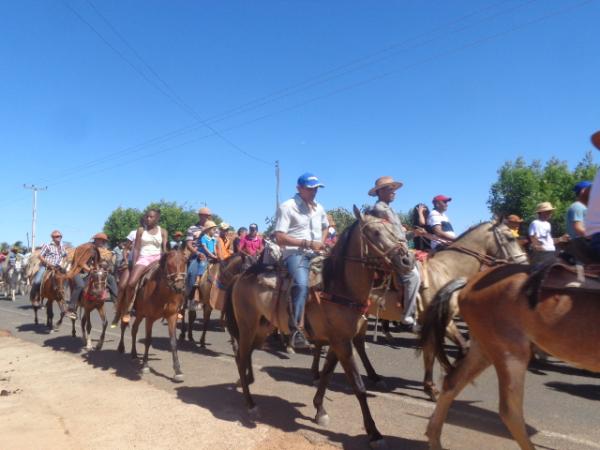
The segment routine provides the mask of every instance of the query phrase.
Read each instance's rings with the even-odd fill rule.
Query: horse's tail
[[[236,320],[235,315],[233,304],[233,289],[236,283],[239,278],[239,275],[236,275],[229,284],[227,288],[224,305],[224,309],[223,309],[228,331],[234,341],[238,341],[240,333],[239,332],[239,328]]]
[[[450,299],[455,291],[464,287],[467,282],[467,278],[459,278],[449,282],[439,290],[426,310],[424,315],[423,324],[420,337],[420,347],[423,349],[430,345],[436,357],[447,372],[452,371],[453,365],[449,360],[445,350],[444,343],[447,327],[451,320]]]

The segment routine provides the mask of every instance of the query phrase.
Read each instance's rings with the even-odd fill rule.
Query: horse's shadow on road
[[[46,339],[43,344],[43,346],[51,348],[56,351],[65,351],[76,354],[80,353],[83,346],[82,341],[80,337],[75,337],[62,335],[52,338]]]
[[[50,335],[50,329],[46,326],[44,320],[44,323],[37,324],[31,323],[22,324],[16,327],[17,331],[21,333],[22,332],[33,332],[37,334],[46,335]]]
[[[199,353],[206,356],[215,357],[222,356],[226,355],[226,354],[208,349],[207,347],[202,348],[199,344],[188,341],[187,340],[183,341],[177,340],[177,351],[190,351],[195,353]],[[153,337],[151,347],[155,349],[160,351],[171,352],[170,337]],[[140,341],[142,344],[143,346],[143,341]]]
[[[363,434],[352,436],[343,433],[339,433],[320,427],[313,422],[313,418],[305,415],[298,409],[307,405],[300,403],[293,403],[275,396],[259,395],[254,394],[253,397],[260,410],[260,417],[255,421],[251,419],[246,411],[242,395],[232,384],[219,384],[205,387],[191,387],[183,386],[175,389],[179,398],[186,403],[197,405],[209,411],[218,419],[233,422],[237,422],[248,428],[256,427],[257,422],[265,424],[286,432],[311,431],[326,437],[331,442],[341,444],[344,449],[365,449],[368,445],[367,437]],[[428,448],[424,441],[415,441],[392,436],[384,436],[389,448],[407,448],[419,450]],[[330,407],[331,413],[335,409]]]
[[[596,401],[600,400],[600,390],[598,385],[588,384],[575,384],[560,382],[549,382],[544,385],[556,391],[569,394],[575,396],[590,400]]]
[[[532,373],[538,375],[546,375],[546,372],[553,372],[571,376],[575,376],[595,378],[600,378],[600,373],[589,372],[589,371],[571,366],[560,361],[542,360],[537,359],[532,361],[528,369]]]
[[[115,350],[99,350],[101,351],[92,350],[82,355],[83,360],[95,368],[105,371],[113,369],[115,370],[115,375],[134,381],[140,380],[142,378],[140,372],[141,365],[137,359],[133,359],[127,354],[122,354]]]

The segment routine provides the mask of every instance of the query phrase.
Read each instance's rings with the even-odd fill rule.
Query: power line
[[[224,120],[250,111],[283,98],[299,93],[378,62],[388,58],[399,52],[398,48],[420,38],[436,32],[441,31],[450,26],[461,23],[474,16],[510,2],[512,0],[503,0],[483,7],[447,22],[430,30],[350,61],[294,85],[289,86],[212,116],[202,120],[209,123],[216,123]],[[72,168],[67,171],[75,171],[100,164],[122,154],[144,150],[147,147],[197,130],[202,124],[195,125],[181,128],[105,156]],[[135,49],[98,9],[93,3],[88,1],[91,7],[130,50],[165,87],[176,95],[174,91],[154,69],[151,65],[147,63]],[[459,32],[520,8],[537,0],[530,0],[522,4],[499,12],[460,29],[440,35],[436,38],[412,47],[403,48],[407,50],[417,48],[432,42],[447,35]],[[363,62],[390,51],[396,50],[393,54],[356,67],[357,63]],[[341,70],[353,67],[354,68],[335,74]],[[98,35],[103,41],[107,41],[104,36]],[[83,18],[75,12],[77,17]],[[83,20],[89,27],[90,24]],[[113,50],[118,51],[109,45]],[[133,64],[127,60],[128,64]]]
[[[343,87],[276,111],[269,113],[263,115],[222,130],[223,134],[229,132],[282,113],[297,109],[306,105],[362,86],[396,74],[401,71],[410,69],[426,63],[434,61],[453,54],[459,53],[470,48],[476,47],[490,41],[567,12],[584,6],[594,0],[584,0],[559,9],[531,20],[502,31],[472,41],[448,51],[439,53],[412,63],[405,65],[398,69],[380,74],[358,82],[347,85]],[[138,158],[133,159],[122,164],[108,167],[83,175],[87,176],[105,171],[162,153],[170,151],[200,140],[208,138],[213,136],[213,134],[208,134],[174,146],[166,148]],[[77,178],[82,175],[77,175],[69,180],[54,184],[60,184]]]
[[[272,163],[250,153],[243,149],[238,145],[232,142],[230,139],[223,136],[213,127],[201,118],[196,111],[179,96],[175,94],[173,89],[169,88],[173,93],[169,92],[149,78],[147,75],[134,64],[118,49],[113,45],[88,21],[64,0],[65,6],[83,23],[89,27],[101,40],[105,44],[112,50],[149,84],[185,112],[214,133],[214,135],[239,152],[250,158],[267,165],[271,165]],[[159,77],[165,85],[169,86],[163,79]],[[151,67],[148,64],[144,63],[147,67]],[[152,73],[156,73],[152,68]]]

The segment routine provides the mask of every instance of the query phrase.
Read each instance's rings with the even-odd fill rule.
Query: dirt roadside
[[[140,449],[161,448],[244,449],[334,449],[338,447],[312,443],[299,434],[287,433],[259,423],[253,428],[215,418],[209,411],[194,405],[186,404],[169,393],[161,390],[144,381],[130,381],[91,367],[72,355],[54,351],[15,338],[0,329],[0,446],[6,450],[39,448],[50,449]]]

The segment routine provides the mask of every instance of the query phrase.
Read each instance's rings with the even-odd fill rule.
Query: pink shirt
[[[248,236],[246,236],[240,240],[239,250],[247,253],[252,256],[255,256],[263,247],[263,242],[262,238],[258,237],[251,238]]]

